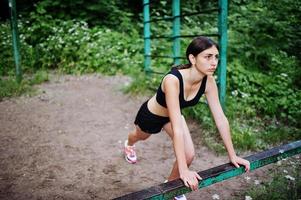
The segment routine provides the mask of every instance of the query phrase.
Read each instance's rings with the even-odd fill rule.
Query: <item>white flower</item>
[[[218,194],[214,194],[213,196],[212,194],[212,199],[215,200],[219,200],[220,198]]]
[[[235,90],[231,92],[232,96],[237,96],[238,94],[238,92],[239,91]]]
[[[242,97],[242,98],[246,98],[250,96],[248,93],[240,92]]]
[[[245,200],[252,200],[251,196],[245,196]]]
[[[260,181],[259,180],[255,180],[254,183],[255,185],[259,185],[260,183]]]
[[[286,175],[285,178],[289,179],[287,180],[295,181],[295,178],[289,175]]]
[[[284,73],[279,74],[284,77],[287,77],[288,75]]]
[[[288,171],[287,170],[283,170],[284,173],[288,173]]]
[[[282,150],[279,150],[279,153],[284,153],[284,150],[280,149]]]
[[[248,175],[247,177],[246,175],[245,180],[247,180],[247,181],[251,179]]]

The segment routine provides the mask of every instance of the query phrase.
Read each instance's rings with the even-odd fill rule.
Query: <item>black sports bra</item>
[[[173,67],[169,73],[165,75],[171,74],[175,76],[179,79],[180,85],[180,90],[179,97],[180,107],[181,109],[187,107],[193,106],[196,105],[203,94],[206,88],[207,76],[204,77],[202,81],[201,85],[198,91],[196,96],[192,99],[188,101],[187,102],[184,98],[184,91],[183,78],[181,74],[177,68],[175,67]],[[157,91],[156,97],[156,101],[162,106],[166,108],[167,108],[165,96],[165,93],[161,90],[162,80]]]

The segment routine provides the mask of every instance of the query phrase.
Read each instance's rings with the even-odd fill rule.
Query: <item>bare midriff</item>
[[[156,95],[155,95],[150,99],[149,100],[147,105],[150,112],[156,115],[162,116],[164,117],[168,117],[168,112],[167,108],[164,107],[159,104],[156,100]]]

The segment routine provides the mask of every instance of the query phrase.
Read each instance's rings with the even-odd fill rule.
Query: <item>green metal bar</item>
[[[149,0],[143,0],[143,8],[144,26],[144,69],[146,73],[150,72],[151,70],[151,42],[150,35],[151,37],[150,30],[150,17]]]
[[[176,196],[182,194],[187,193],[192,191],[188,188],[183,185],[183,182],[179,179],[173,181],[155,186],[150,188],[115,198],[115,200],[129,200],[133,199],[138,200],[150,199],[155,200],[171,199]],[[301,140],[277,147],[246,157],[245,157],[250,163],[250,170],[252,171],[259,168],[269,164],[274,163],[285,158],[293,156],[301,153]],[[232,164],[228,163],[197,173],[204,179],[198,184],[200,189],[211,185],[245,173],[244,167],[236,168]]]
[[[199,33],[201,34],[193,35],[183,35],[177,36],[175,37],[184,38],[191,38],[201,36],[213,37],[217,37],[220,35],[216,33]]]
[[[169,39],[173,38],[169,35],[161,35],[157,36],[145,37],[145,39]]]
[[[180,54],[180,37],[179,39],[180,33],[180,0],[173,0],[172,3],[172,7],[173,25],[173,31],[172,35],[173,39],[173,48],[174,64],[178,65],[179,63],[180,65],[180,58],[179,60]]]
[[[215,12],[219,10],[220,9],[214,8],[212,9],[208,9],[195,12],[185,13],[181,14],[181,17],[187,16],[191,16],[205,14],[212,14],[210,13]]]
[[[155,22],[162,21],[173,20],[173,17],[167,16],[168,17],[156,18],[151,19],[153,20],[147,21],[145,22]]]
[[[22,76],[21,61],[21,57],[19,51],[20,48],[18,31],[17,22],[16,5],[15,0],[9,0],[9,5],[11,16],[11,24],[12,34],[13,48],[14,58],[16,70],[16,80],[19,84],[22,80]]]
[[[219,35],[220,35],[219,39],[219,43],[220,51],[219,49],[220,54],[220,58],[218,70],[219,94],[219,99],[221,103],[223,110],[225,110],[226,92],[226,76],[227,56],[227,12],[228,4],[227,0],[219,0],[219,10],[218,25]]]

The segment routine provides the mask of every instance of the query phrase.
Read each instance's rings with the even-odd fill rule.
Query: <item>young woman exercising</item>
[[[237,167],[244,165],[247,172],[250,168],[250,162],[237,156],[233,147],[228,120],[224,114],[219,101],[217,85],[213,76],[218,64],[218,55],[219,57],[218,45],[210,39],[205,37],[197,37],[188,46],[186,52],[186,56],[189,63],[172,68],[168,74],[164,76],[156,94],[144,103],[143,103],[138,112],[134,123],[136,128],[128,134],[128,138],[125,142],[124,152],[126,160],[130,163],[136,163],[137,159],[134,147],[135,143],[141,140],[145,140],[153,134],[157,133],[164,129],[172,140],[176,158],[168,180],[169,181],[179,178],[181,178],[185,185],[193,190],[198,190],[198,181],[202,178],[194,171],[190,171],[189,168],[195,155],[194,147],[188,127],[184,117],[181,113],[181,109],[187,107],[196,105],[203,94],[205,95],[216,125],[226,148],[230,161]],[[186,199],[183,194],[181,199]]]

